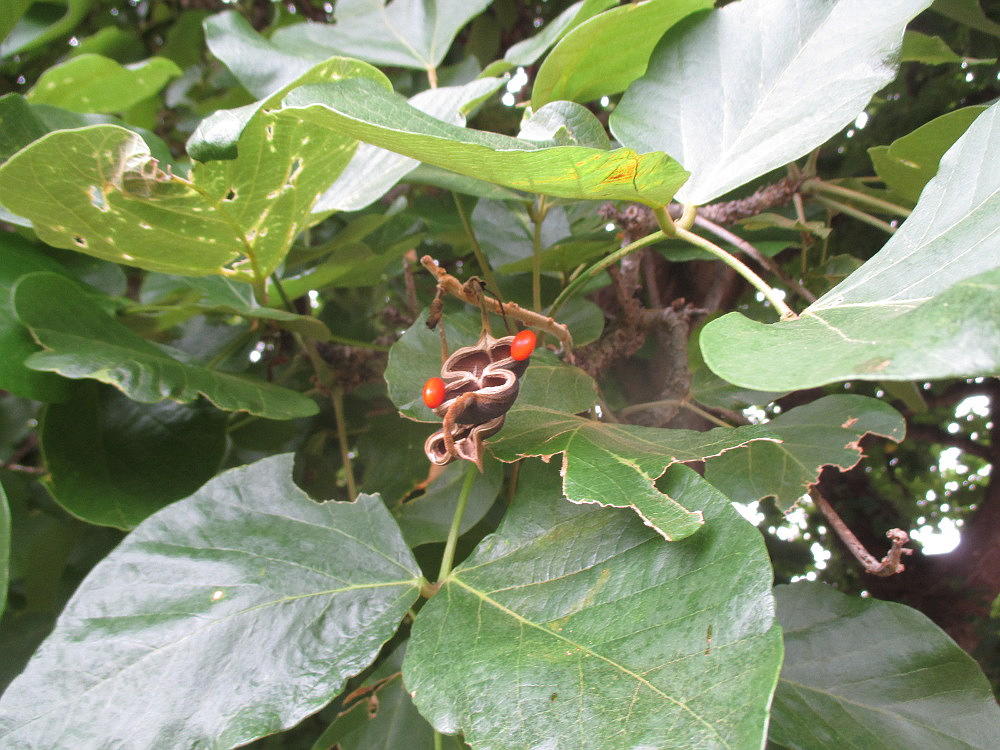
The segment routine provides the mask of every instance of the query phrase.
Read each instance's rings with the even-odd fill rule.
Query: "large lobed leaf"
[[[687,173],[665,153],[657,152],[640,154],[630,148],[607,150],[577,146],[541,147],[531,141],[455,126],[425,114],[375,82],[359,78],[300,88],[286,97],[283,108],[276,113],[277,118],[305,122],[342,137],[355,138],[426,163],[503,186],[562,198],[600,200],[631,200],[663,207],[686,179]]]
[[[621,144],[640,151],[663,150],[679,161],[693,176],[677,193],[681,202],[702,205],[815,149],[857,117],[874,94],[893,79],[905,27],[931,0],[884,0],[874,4],[865,0],[741,0],[668,32],[654,52],[645,75],[629,87],[608,123]]]
[[[742,386],[764,390],[793,390],[854,378],[866,380],[904,380],[997,374],[1000,369],[1000,226],[995,219],[1000,211],[1000,161],[982,157],[1000,150],[1000,103],[985,110],[945,154],[935,177],[927,184],[914,211],[879,253],[802,313],[800,319],[765,326],[734,312],[706,325],[700,341],[706,362],[722,378]]]
[[[704,514],[707,528],[684,542],[668,543],[629,514],[588,509],[560,502],[559,478],[554,468],[533,461],[522,466],[515,501],[497,532],[484,540],[471,557],[453,571],[416,619],[403,667],[405,683],[421,713],[444,733],[463,732],[472,747],[484,750],[517,750],[541,746],[583,750],[617,748],[749,748],[762,746],[767,710],[781,661],[782,648],[770,591],[771,569],[759,533],[737,515],[727,500],[689,469],[675,468],[667,476],[667,490]]]
[[[782,442],[756,441],[706,461],[705,478],[735,502],[748,503],[774,496],[779,508],[789,508],[818,481],[821,468],[835,465],[844,472],[852,468],[862,459],[860,441],[866,434],[875,434],[900,442],[905,435],[905,420],[891,406],[875,399],[856,395],[830,395],[778,415],[767,423],[767,428]]]
[[[800,583],[775,589],[779,619],[784,630],[785,658],[774,702],[770,739],[784,747],[806,750],[840,750],[846,747],[862,747],[868,750],[896,750],[903,747],[942,750],[995,749],[1000,732],[1000,712],[988,682],[975,661],[924,615],[901,604],[849,597],[819,583]]]
[[[72,282],[54,273],[40,272],[23,276],[14,289],[13,299],[18,318],[44,350],[29,356],[25,363],[30,369],[57,373],[70,379],[93,379],[115,386],[131,399],[145,403],[154,403],[169,399],[187,403],[202,394],[220,409],[246,412],[273,419],[287,419],[310,416],[318,411],[316,403],[298,392],[257,379],[247,378],[181,362],[107,315],[101,308]]]
[[[292,455],[280,455],[221,474],[195,494],[151,516],[90,573],[65,608],[53,632],[0,701],[0,745],[19,748],[92,747],[167,748],[200,747],[229,748],[291,726],[332,700],[348,678],[370,664],[417,596],[422,575],[379,497],[361,495],[356,502],[316,504],[292,483]]]
[[[651,527],[668,540],[682,539],[698,531],[703,522],[701,511],[687,508],[675,497],[657,487],[656,480],[674,463],[701,460],[760,439],[774,440],[774,436],[763,427],[720,428],[705,432],[663,429],[595,421],[540,405],[516,406],[509,414],[503,430],[487,444],[500,460],[513,461],[526,456],[550,457],[562,452],[563,492],[574,503],[595,503],[603,506],[630,507]]]

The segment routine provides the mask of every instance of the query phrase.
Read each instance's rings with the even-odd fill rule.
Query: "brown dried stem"
[[[902,555],[912,555],[913,550],[904,546],[909,543],[910,539],[906,531],[897,528],[889,530],[886,535],[892,544],[891,548],[881,561],[872,556],[844,522],[826,499],[817,490],[810,490],[810,496],[843,542],[868,573],[881,577],[886,577],[905,571],[905,566],[902,562]]]
[[[572,350],[573,343],[571,334],[566,326],[555,321],[551,318],[523,308],[515,302],[502,303],[493,298],[477,295],[456,278],[448,273],[429,254],[421,257],[421,264],[434,275],[441,290],[471,305],[482,306],[499,315],[504,315],[520,321],[528,326],[553,335],[559,340],[565,353],[569,354]]]

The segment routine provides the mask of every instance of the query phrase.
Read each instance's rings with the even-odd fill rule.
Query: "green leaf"
[[[9,0],[0,7],[0,43],[7,36],[34,0]]]
[[[818,480],[823,466],[834,466],[846,472],[863,458],[859,441],[867,434],[875,434],[900,443],[905,433],[905,420],[891,406],[875,399],[856,395],[830,395],[783,413],[770,420],[766,426],[781,442],[755,441],[740,449],[727,452],[706,462],[705,478],[734,502],[749,503],[774,496],[780,509],[791,508]]]
[[[351,139],[311,139],[311,128],[287,119],[278,124],[262,111],[246,126],[239,143],[240,156],[237,160],[196,165],[190,180],[160,169],[142,138],[124,128],[108,125],[52,132],[15,154],[0,169],[0,204],[31,221],[39,237],[53,246],[76,250],[99,258],[155,271],[185,275],[235,273],[229,266],[244,257],[241,278],[261,281],[279,265],[299,231],[307,225],[314,201],[348,162],[357,144]]]
[[[544,105],[534,112],[522,122],[518,137],[544,145],[562,146],[574,145],[585,146],[607,150],[612,146],[603,125],[593,113],[582,105],[569,101],[558,101]]]
[[[399,502],[388,507],[398,523],[404,538],[411,548],[433,542],[444,542],[448,537],[452,521],[463,486],[469,473],[473,475],[459,532],[464,534],[483,518],[492,506],[499,493],[503,478],[502,466],[495,461],[485,461],[483,472],[479,472],[475,466],[461,460],[447,465],[419,497],[404,498]]]
[[[155,404],[136,403],[112,388],[89,383],[75,390],[73,401],[50,405],[42,415],[39,437],[48,473],[46,486],[64,509],[89,523],[130,529],[159,509],[194,492],[218,471],[227,447],[225,414],[200,401],[189,405],[166,401]]]
[[[332,334],[324,323],[311,315],[300,315],[286,310],[258,305],[250,287],[223,277],[213,276],[211,277],[191,277],[173,278],[172,282],[180,286],[189,287],[201,295],[200,303],[194,307],[203,312],[237,315],[251,319],[276,321],[284,329],[301,334],[318,341],[328,341]]]
[[[64,401],[72,395],[69,382],[56,375],[36,371],[24,366],[24,360],[40,350],[28,331],[17,318],[11,298],[11,291],[19,278],[29,273],[43,271],[63,273],[63,269],[56,263],[40,254],[25,240],[13,233],[0,233],[0,351],[4,352],[0,359],[0,388],[20,396],[40,401]]]
[[[315,54],[303,54],[303,50],[293,51],[282,50],[254,29],[242,15],[235,11],[225,11],[206,18],[204,22],[205,42],[211,54],[224,64],[244,88],[257,98],[262,99],[281,89],[315,68],[317,61]],[[329,54],[321,56],[321,60],[334,56]]]
[[[959,109],[938,117],[888,145],[867,149],[876,172],[889,188],[904,198],[914,203],[919,199],[921,191],[936,173],[942,156],[969,127],[986,108],[985,106],[973,106]]]
[[[896,750],[902,747],[966,750],[995,748],[1000,732],[1000,712],[989,685],[975,661],[924,615],[901,604],[849,597],[819,583],[800,583],[775,588],[779,619],[785,633],[785,659],[773,704],[770,739],[784,747],[814,750],[839,750],[845,747],[863,747],[867,750]]]
[[[202,162],[235,159],[238,154],[238,143],[246,127],[262,109],[276,106],[291,91],[306,84],[323,82],[358,75],[370,76],[386,87],[392,86],[380,71],[358,61],[341,58],[332,58],[323,61],[310,68],[267,97],[251,104],[232,109],[221,109],[214,112],[199,123],[186,145],[187,151],[192,158]],[[330,173],[330,180],[335,179],[337,173]]]
[[[508,413],[504,429],[487,443],[496,457],[506,462],[527,456],[541,456],[547,459],[562,452],[563,493],[574,503],[592,503],[620,508],[631,507],[646,523],[668,540],[682,539],[696,532],[703,524],[701,513],[683,506],[677,498],[659,490],[655,481],[674,463],[700,460],[743,445],[752,440],[774,438],[762,427],[721,428],[705,432],[663,429],[601,422],[583,418],[542,405],[518,405]]]
[[[908,380],[996,374],[1000,365],[1000,233],[995,218],[1000,208],[1000,165],[981,157],[1000,148],[1000,104],[986,110],[944,156],[937,174],[927,185],[914,211],[884,247],[868,262],[803,312],[798,320],[764,326],[734,312],[706,325],[700,338],[706,363],[721,377],[738,385],[765,390],[795,390],[853,378],[865,380]]]
[[[914,61],[932,65],[943,64],[963,64],[967,65],[996,63],[996,59],[974,59],[961,56],[954,52],[943,39],[937,36],[929,36],[916,31],[906,30],[900,57],[902,62]]]
[[[642,151],[662,150],[676,158],[693,176],[677,194],[681,202],[702,205],[815,149],[856,118],[874,94],[895,77],[897,57],[906,23],[929,4],[931,0],[885,0],[874,5],[864,0],[745,0],[714,11],[664,37],[651,58],[646,75],[631,85],[610,117],[610,129],[623,145]]]
[[[0,44],[0,60],[28,50],[40,47],[68,33],[76,27],[94,4],[95,0],[58,0],[54,2],[35,2],[28,4],[26,9]],[[8,25],[12,20],[7,18]],[[5,0],[5,6],[10,0]]]
[[[431,70],[439,67],[459,30],[490,4],[490,0],[438,0],[432,4],[421,0],[337,0],[334,24],[310,23],[290,25],[280,29],[272,35],[272,42],[280,48],[298,54],[303,50],[326,57],[340,55],[358,58],[374,64]]]
[[[181,69],[172,61],[159,57],[153,57],[133,65],[123,66],[116,61],[96,54],[83,54],[45,71],[27,95],[28,101],[34,104],[48,104],[79,112],[108,113],[123,112],[162,90],[170,80],[183,74]]]
[[[983,32],[1000,38],[1000,24],[993,21],[985,14],[979,0],[936,0],[933,4],[933,10],[945,16]]]
[[[512,66],[528,66],[534,64],[545,51],[578,25],[609,7],[616,4],[616,0],[580,0],[567,8],[545,26],[538,34],[518,42],[508,48],[503,59]]]
[[[666,31],[689,15],[713,7],[709,0],[652,0],[644,3],[633,3],[613,8],[589,19],[572,30],[559,42],[541,65],[532,87],[532,105],[537,108],[557,100],[587,102],[623,91],[635,80],[642,76],[655,46]]]
[[[768,706],[781,661],[781,643],[769,588],[772,573],[759,532],[739,517],[727,500],[689,469],[671,470],[666,490],[705,514],[706,530],[686,541],[669,544],[628,514],[585,509],[559,502],[559,479],[554,469],[534,462],[523,466],[514,503],[497,532],[484,540],[470,559],[458,566],[417,616],[403,667],[405,683],[421,713],[442,733],[463,732],[472,747],[514,750],[537,746],[542,735],[553,748],[746,748],[762,746]]]
[[[2,485],[0,483],[0,617],[4,613],[8,592],[10,561],[11,521],[11,516],[7,501],[7,497]]]
[[[366,207],[381,197],[420,163],[416,160],[362,142],[345,169],[322,195],[314,208],[315,213],[330,211],[355,211]],[[407,100],[411,106],[431,116],[458,126],[465,126],[465,116],[461,113],[466,105],[494,92],[504,84],[504,80],[499,78],[475,79],[464,86],[442,87],[421,92]]]
[[[25,363],[33,369],[58,373],[71,379],[94,379],[114,386],[136,402],[155,403],[169,399],[187,403],[202,394],[219,408],[228,411],[243,411],[273,419],[287,419],[309,416],[318,412],[317,403],[302,394],[265,382],[182,363],[154,344],[144,339],[110,317],[71,281],[52,273],[33,273],[21,278],[13,292],[14,305],[19,319],[45,351],[31,355]],[[57,306],[50,300],[60,300]]]
[[[639,154],[630,149],[606,150],[574,146],[540,147],[529,141],[451,125],[421,112],[376,83],[358,78],[323,85],[307,86],[290,93],[277,119],[292,118],[343,136],[352,137],[430,164],[508,187],[564,198],[598,200],[632,200],[660,207],[669,201],[686,178],[686,173],[664,153]]]
[[[362,750],[404,748],[408,750],[435,750],[434,730],[416,709],[403,683],[401,669],[405,646],[400,646],[385,660],[366,682],[366,686],[372,689],[371,698],[358,700],[353,706],[341,713],[337,720],[313,746],[313,750],[328,750],[335,746],[340,750]],[[450,742],[448,748],[456,747]]]
[[[52,634],[0,700],[0,736],[6,745],[24,748],[98,747],[127,739],[129,748],[233,747],[293,725],[322,707],[340,691],[346,679],[369,666],[417,597],[421,576],[415,561],[379,497],[362,495],[356,502],[316,504],[291,481],[293,456],[287,453],[221,474],[195,494],[148,518],[90,573],[65,608]]]

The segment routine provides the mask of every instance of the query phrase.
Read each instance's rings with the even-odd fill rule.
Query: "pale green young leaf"
[[[50,636],[0,700],[0,742],[21,748],[99,747],[120,739],[136,750],[190,747],[233,747],[293,726],[328,703],[351,677],[369,666],[418,596],[421,572],[379,497],[362,495],[354,503],[315,503],[292,482],[293,455],[284,454],[225,472],[194,494],[149,517],[88,575],[64,610]]]
[[[584,103],[623,91],[644,73],[650,56],[657,43],[667,30],[691,14],[712,8],[710,0],[652,0],[642,3],[631,3],[613,8],[591,18],[571,30],[556,46],[543,62],[534,81],[532,91],[532,105],[537,108],[558,100],[569,100]],[[610,49],[614,50],[613,56],[606,53]]]
[[[907,22],[930,4],[930,0],[887,0],[874,4],[864,0],[743,0],[707,14],[661,40],[644,76],[631,85],[608,121],[613,133],[623,145],[642,151],[662,150],[678,160],[693,176],[677,194],[681,202],[702,205],[812,151],[856,118],[874,94],[895,77],[898,53]]]
[[[462,732],[473,747],[512,750],[536,746],[541,735],[554,747],[601,750],[612,748],[746,748],[762,746],[768,706],[781,662],[781,638],[774,617],[770,586],[772,572],[760,534],[737,514],[726,499],[692,471],[678,468],[667,474],[665,489],[707,518],[704,531],[686,540],[669,544],[628,513],[577,507],[560,501],[559,475],[554,467],[531,461],[521,467],[517,495],[500,528],[454,571],[417,616],[403,666],[404,681],[421,713],[442,733]]]
[[[512,66],[528,66],[534,64],[549,48],[584,21],[616,4],[616,0],[579,0],[567,8],[554,19],[549,22],[540,32],[529,38],[517,42],[506,51],[503,59]]]
[[[124,66],[112,59],[95,54],[82,54],[46,70],[27,94],[28,101],[33,104],[47,104],[78,112],[97,113],[124,112],[143,100],[160,92],[170,80],[181,75],[182,71],[174,62],[161,57],[153,57],[136,64]]]

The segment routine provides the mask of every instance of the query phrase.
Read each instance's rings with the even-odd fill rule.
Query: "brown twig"
[[[907,532],[901,529],[891,529],[885,534],[893,545],[880,562],[870,554],[825,498],[817,490],[811,490],[809,494],[841,540],[855,557],[863,566],[866,572],[881,577],[886,577],[905,571],[905,566],[902,562],[903,555],[911,555],[913,550],[904,546],[911,541]]]
[[[572,337],[567,327],[555,321],[551,318],[523,308],[515,302],[502,303],[491,297],[482,297],[482,305],[498,315],[505,315],[520,321],[528,326],[551,334],[559,340],[566,354],[571,353],[573,344]],[[456,278],[448,273],[429,254],[421,257],[421,264],[434,275],[441,290],[471,305],[480,306],[480,296],[475,294]]]

